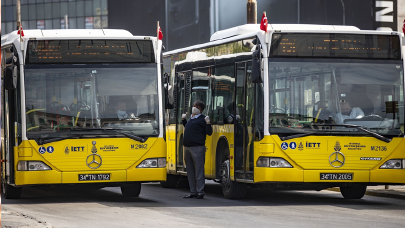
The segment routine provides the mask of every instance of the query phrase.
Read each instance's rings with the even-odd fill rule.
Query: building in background
[[[214,32],[246,23],[246,6],[247,0],[99,0],[21,0],[21,16],[23,29],[66,29],[66,14],[69,29],[97,29],[101,28],[120,29],[125,29],[134,34],[156,36],[156,21],[160,21],[164,36],[163,41],[166,47],[166,51],[209,41],[210,37]],[[353,25],[365,30],[386,30],[401,31],[402,25],[405,15],[405,0],[270,0],[257,0],[257,20],[260,21],[262,12],[266,10],[269,23]],[[16,13],[15,0],[1,0],[2,11],[1,18],[1,24],[4,34],[16,29]]]
[[[21,0],[21,18],[23,29],[65,29],[67,24],[69,29],[87,29],[108,28],[108,8],[107,4],[108,0],[26,0]],[[1,24],[4,33],[8,33],[16,29],[16,0],[1,0],[2,11]],[[68,18],[67,23],[64,18]]]

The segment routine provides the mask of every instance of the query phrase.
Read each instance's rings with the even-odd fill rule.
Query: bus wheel
[[[136,182],[136,183],[129,185],[125,186],[121,186],[121,191],[123,195],[123,196],[128,197],[138,197],[141,191],[141,182]]]
[[[229,159],[224,161],[221,167],[221,184],[224,197],[228,199],[241,199],[245,197],[247,187],[245,183],[241,183],[233,181],[230,178],[230,164]]]
[[[368,186],[346,186],[344,187],[340,187],[340,189],[342,196],[346,199],[361,199],[365,194],[367,187]]]
[[[176,188],[180,177],[181,176],[169,174],[167,176],[167,180],[165,181],[161,181],[160,183],[162,188]]]
[[[21,197],[22,188],[20,187],[16,187],[9,185],[4,181],[6,180],[2,180],[2,192],[5,199],[20,199]]]

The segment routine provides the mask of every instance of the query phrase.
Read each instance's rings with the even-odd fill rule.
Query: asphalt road
[[[2,227],[20,227],[24,226],[41,227],[164,227],[277,227],[405,227],[405,200],[370,196],[366,196],[360,200],[344,200],[340,193],[324,190],[320,192],[312,191],[276,191],[256,189],[248,189],[248,198],[241,200],[227,200],[222,197],[220,185],[207,181],[205,199],[183,199],[182,196],[188,193],[186,189],[162,189],[158,183],[143,184],[141,195],[137,198],[126,198],[121,195],[120,188],[106,188],[98,190],[91,190],[82,188],[56,189],[47,189],[30,187],[23,190],[23,199],[15,200],[2,199]]]

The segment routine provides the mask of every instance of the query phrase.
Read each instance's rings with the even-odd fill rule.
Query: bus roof
[[[330,25],[325,25],[303,24],[268,24],[268,30],[299,31],[304,31],[306,30],[311,32],[320,30],[325,31],[360,31],[360,29],[354,26]],[[229,37],[260,31],[260,24],[246,24],[227,29],[215,32],[211,37],[210,41],[222,39]]]
[[[302,24],[268,24],[268,31],[284,32],[313,33],[339,33],[362,34],[374,34],[389,35],[393,33],[398,34],[398,32],[392,31],[363,30],[361,30],[354,26],[332,25],[324,25]],[[221,44],[225,42],[231,42],[235,40],[248,38],[257,35],[263,36],[264,32],[260,28],[260,24],[246,24],[215,32],[211,37],[210,41],[206,43],[191,46],[169,51],[164,53],[164,55],[170,55],[176,53],[193,50],[199,49],[207,47]]]
[[[146,37],[153,39],[153,37],[147,36],[134,36],[129,32],[125,30],[117,29],[61,29],[45,30],[35,29],[33,30],[24,30],[24,38],[49,39],[64,39],[69,38],[67,39],[79,38],[86,39],[91,38],[95,39],[112,38],[129,38],[129,37],[137,39],[137,38],[142,39]],[[1,36],[1,44],[8,43],[13,41],[19,38],[17,30],[8,34]]]

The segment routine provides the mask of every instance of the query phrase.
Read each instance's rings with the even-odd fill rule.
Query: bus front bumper
[[[54,170],[38,171],[16,171],[15,174],[16,186],[32,185],[62,184],[73,184],[96,183],[107,183],[134,182],[138,181],[141,182],[164,181],[166,180],[166,167],[162,168],[137,168],[126,170],[118,170],[92,171],[70,172],[59,172]],[[109,174],[109,180],[80,180],[80,175],[84,175],[102,175]]]
[[[254,169],[254,183],[267,182],[292,182],[315,183],[329,183],[333,182],[340,183],[370,183],[370,185],[379,184],[405,184],[405,169],[385,169],[363,170],[303,170],[295,168],[278,168],[256,167]],[[352,180],[344,179],[338,180],[324,179],[320,179],[325,174],[351,174]],[[348,175],[338,175],[346,177]]]

